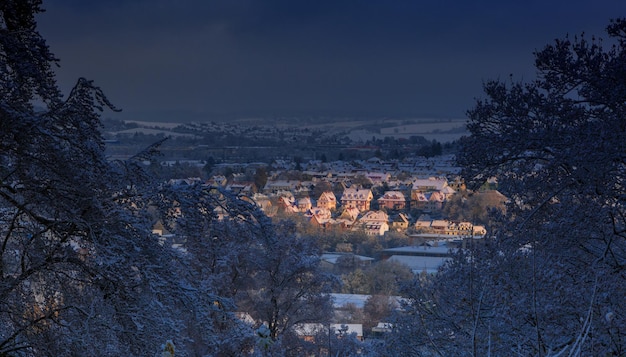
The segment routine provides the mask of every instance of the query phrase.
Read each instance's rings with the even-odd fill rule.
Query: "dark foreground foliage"
[[[463,140],[459,161],[465,168],[464,177],[479,186],[489,177],[497,177],[500,191],[509,199],[506,214],[497,218],[486,241],[460,253],[455,260],[436,276],[407,287],[406,292],[411,298],[406,314],[398,323],[392,346],[398,346],[397,355],[451,355],[540,356],[625,355],[626,351],[625,289],[626,285],[626,193],[624,185],[626,172],[626,20],[620,19],[608,25],[609,43],[584,36],[559,40],[536,53],[537,80],[527,83],[492,81],[484,85],[486,97],[468,112],[471,135]]]
[[[288,226],[275,227],[252,203],[205,185],[168,185],[156,182],[139,165],[157,152],[160,141],[126,161],[108,161],[104,154],[104,145],[100,130],[100,115],[103,110],[115,109],[96,85],[81,78],[64,99],[50,69],[57,62],[37,31],[34,16],[41,11],[41,1],[31,0],[0,1],[0,356],[151,356],[157,354],[166,340],[173,340],[177,356],[198,355],[237,356],[269,352],[258,345],[257,323],[247,323],[238,313],[241,306],[257,321],[267,321],[272,349],[297,353],[304,347],[288,333],[296,323],[328,320],[330,309],[328,293],[332,281],[318,270],[317,246],[298,238]],[[152,233],[156,224],[173,234],[160,236]]]

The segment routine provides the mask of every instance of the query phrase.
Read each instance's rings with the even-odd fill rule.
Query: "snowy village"
[[[626,3],[600,0],[592,2],[465,2],[293,1],[82,1],[0,0],[0,357],[80,356],[217,357],[539,356],[543,357],[626,356],[626,18]]]

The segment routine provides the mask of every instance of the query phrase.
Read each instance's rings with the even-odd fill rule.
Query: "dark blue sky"
[[[45,12],[38,17],[40,31],[62,63],[57,77],[66,91],[80,75],[94,80],[123,112],[113,116],[124,119],[175,121],[188,121],[233,116],[281,116],[304,115],[462,118],[482,92],[482,81],[499,78],[533,79],[533,53],[555,39],[584,32],[605,37],[604,29],[610,18],[626,16],[626,0],[569,1],[443,0],[438,1],[370,0],[122,0],[99,1],[71,0],[44,0]]]

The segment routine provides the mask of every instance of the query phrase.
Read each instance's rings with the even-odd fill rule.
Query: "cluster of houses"
[[[434,219],[430,217],[440,218],[443,206],[457,191],[465,189],[461,179],[457,177],[451,184],[445,176],[422,179],[412,179],[402,187],[398,186],[386,191],[382,191],[381,197],[375,198],[373,190],[356,185],[344,185],[340,195],[331,190],[323,191],[319,196],[314,198],[310,195],[316,183],[304,183],[296,180],[290,181],[284,180],[268,181],[263,191],[247,195],[246,191],[238,191],[241,185],[229,184],[221,177],[214,177],[210,182],[238,193],[244,193],[243,197],[253,201],[270,217],[279,213],[305,216],[311,224],[324,230],[332,229],[358,231],[371,235],[384,236],[388,231],[404,232],[413,237],[420,237],[422,241],[429,239],[446,239],[451,236],[474,237],[482,236],[486,233],[484,226],[477,226],[470,222],[456,222],[444,219]],[[178,184],[194,184],[203,183],[198,178],[176,180]],[[412,213],[419,212],[417,219],[413,220]],[[388,185],[388,181],[381,182]]]
[[[368,235],[383,235],[390,230],[402,232],[431,233],[453,235],[473,233],[479,235],[485,228],[475,227],[469,222],[453,222],[442,220],[434,220],[430,218],[439,216],[444,205],[459,189],[465,189],[458,178],[452,186],[446,177],[432,177],[424,179],[414,179],[403,186],[385,191],[376,198],[372,189],[354,186],[344,187],[338,196],[333,190],[324,191],[317,197],[310,197],[311,186],[298,181],[268,181],[262,193],[251,194],[251,198],[269,217],[281,212],[288,214],[298,214],[306,217],[312,225],[325,229],[358,230]],[[410,212],[417,212],[421,214],[417,220],[412,220]],[[304,190],[302,186],[309,186],[309,190]]]

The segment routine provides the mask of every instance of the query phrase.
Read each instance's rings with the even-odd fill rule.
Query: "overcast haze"
[[[604,29],[611,17],[626,16],[626,0],[572,1],[425,1],[319,0],[315,1],[207,0],[144,0],[122,1],[44,0],[45,13],[38,15],[39,30],[61,62],[58,78],[65,92],[80,75],[94,80],[123,112],[114,116],[121,119],[173,121],[209,120],[235,116],[285,116],[302,115],[461,118],[481,94],[482,81],[513,76],[517,79],[530,79],[534,76],[532,52],[567,34],[578,34],[583,31],[605,37]]]

